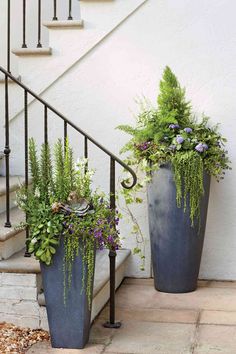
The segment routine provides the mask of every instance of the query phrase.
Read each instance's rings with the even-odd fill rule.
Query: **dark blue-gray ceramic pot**
[[[83,268],[82,258],[81,255],[75,258],[72,271],[71,285],[67,292],[66,303],[64,303],[64,276],[63,269],[64,247],[64,242],[61,241],[56,253],[53,258],[53,264],[48,266],[43,263],[40,264],[41,268],[45,298],[48,319],[51,338],[51,343],[53,348],[59,348],[82,349],[88,343],[90,327],[91,315],[91,311],[86,293],[82,286]],[[86,283],[86,270],[85,268],[85,285]]]
[[[206,222],[210,185],[210,176],[204,173],[204,186],[205,194],[201,201],[200,222],[197,219],[194,227],[192,227],[188,208],[185,213],[183,208],[178,208],[176,204],[176,188],[173,176],[173,172],[170,165],[164,165],[157,171],[152,173],[152,180],[148,187],[149,230],[150,228],[151,249],[155,288],[160,291],[170,293],[181,293],[190,292],[196,290],[202,252]]]

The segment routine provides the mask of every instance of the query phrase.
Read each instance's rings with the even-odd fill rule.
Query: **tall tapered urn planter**
[[[194,228],[191,224],[188,208],[184,213],[184,207],[178,208],[176,204],[176,187],[172,170],[171,165],[166,165],[161,167],[158,171],[153,172],[151,181],[148,187],[148,206],[151,249],[155,288],[160,291],[170,293],[182,293],[194,291],[197,287],[197,283],[204,239],[210,186],[210,176],[205,173],[203,182],[205,193],[201,200],[200,209],[200,219],[195,221]]]
[[[83,269],[82,254],[76,257],[72,265],[71,282],[70,288],[66,289],[66,293],[65,295],[64,282],[63,264],[64,256],[64,247],[63,240],[61,240],[60,244],[55,255],[54,254],[53,263],[49,266],[45,265],[45,263],[40,262],[41,268],[46,306],[52,347],[59,348],[82,349],[87,343],[89,339],[89,335],[91,318],[91,307],[85,290],[83,286],[83,273],[84,275],[84,285],[87,281],[87,269]],[[91,291],[93,288],[93,284],[91,284]],[[92,303],[92,298],[90,300]]]
[[[32,178],[32,188],[27,188],[23,185],[17,193],[17,204],[27,215],[26,222],[19,226],[23,228],[28,227],[29,233],[27,240],[27,251],[33,254],[40,261],[52,347],[57,348],[81,349],[88,343],[90,326],[96,249],[118,249],[120,245],[119,230],[114,226],[119,224],[119,211],[111,207],[110,196],[102,192],[94,191],[92,187],[92,179],[93,171],[88,170],[88,160],[80,160],[75,164],[73,157],[73,152],[67,139],[64,145],[59,138],[53,149],[53,158],[51,158],[51,149],[48,143],[42,145],[39,157],[34,139],[29,139],[29,165]]]
[[[219,181],[224,178],[225,170],[230,169],[230,163],[225,146],[226,139],[219,133],[218,126],[211,125],[208,117],[203,115],[201,119],[197,121],[190,102],[186,100],[185,91],[181,86],[171,69],[167,66],[164,70],[162,79],[160,83],[160,92],[157,99],[158,106],[154,107],[146,99],[141,105],[141,110],[137,117],[136,126],[124,125],[118,126],[121,130],[133,136],[123,148],[123,152],[131,151],[131,155],[127,158],[130,165],[137,165],[142,172],[146,172],[145,179],[138,184],[140,188],[148,182],[148,201],[151,250],[156,289],[165,292],[179,293],[192,291],[196,289],[203,245],[206,222],[210,183],[210,176],[214,177]],[[135,195],[125,197],[127,203],[135,202],[140,203],[140,199]],[[142,254],[141,248],[137,246],[136,253]]]

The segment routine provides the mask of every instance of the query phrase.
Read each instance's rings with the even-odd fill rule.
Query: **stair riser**
[[[6,211],[6,195],[0,195],[0,213],[2,213]],[[10,208],[12,208],[16,206],[16,191],[12,191],[10,194]]]
[[[10,258],[11,256],[21,250],[25,247],[26,235],[25,231],[21,231],[12,237],[4,241],[1,241],[0,244],[0,261],[6,259]]]

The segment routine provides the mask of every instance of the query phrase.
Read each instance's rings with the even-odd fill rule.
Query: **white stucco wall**
[[[196,113],[204,112],[212,117],[212,123],[221,122],[221,132],[228,138],[228,147],[233,169],[220,184],[212,181],[206,236],[200,275],[202,278],[219,279],[236,279],[236,190],[234,186],[236,178],[236,145],[235,141],[236,127],[234,116],[236,112],[236,101],[234,96],[236,91],[236,68],[235,64],[236,50],[236,30],[235,21],[236,3],[231,0],[201,0],[197,1],[183,0],[148,0],[145,4],[79,63],[72,68],[42,95],[71,119],[117,154],[128,137],[114,128],[118,125],[133,122],[133,113],[138,110],[134,100],[138,96],[145,95],[155,103],[158,85],[164,66],[169,65],[177,75],[181,83],[186,86],[187,96],[191,100]],[[147,237],[146,258],[146,271],[142,274],[138,269],[138,261],[135,257],[129,271],[129,275],[150,276],[150,258],[146,207],[145,202],[137,211],[137,216]],[[104,160],[96,154],[95,166],[100,170],[98,178],[103,186],[107,178],[101,170]],[[126,237],[125,246],[131,246],[135,243],[129,233],[129,227],[123,222],[122,230]],[[35,135],[38,134],[37,107],[31,109],[31,116],[34,117]],[[51,136],[58,130],[58,125],[54,123],[51,127]],[[20,129],[20,122],[14,122],[15,129]]]

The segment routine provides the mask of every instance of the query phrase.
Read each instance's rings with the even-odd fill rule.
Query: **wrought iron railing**
[[[89,151],[88,150],[89,146],[88,142],[97,147],[107,155],[110,160],[110,168],[109,172],[110,180],[110,208],[115,209],[115,202],[116,188],[115,184],[116,164],[122,166],[125,170],[129,172],[132,177],[131,184],[124,180],[121,183],[124,188],[130,189],[134,187],[137,181],[136,174],[129,166],[80,128],[67,118],[51,105],[11,74],[11,62],[10,58],[11,50],[11,2],[8,0],[7,17],[7,70],[0,66],[0,71],[4,76],[5,118],[5,146],[4,151],[5,157],[6,189],[6,216],[5,227],[11,227],[10,189],[10,165],[9,161],[11,152],[10,143],[10,112],[9,107],[10,103],[9,94],[9,80],[13,81],[16,85],[22,89],[24,102],[24,134],[23,138],[24,146],[24,162],[25,184],[27,189],[29,182],[28,142],[29,130],[28,121],[29,123],[28,110],[29,97],[32,97],[43,106],[44,110],[43,120],[44,142],[48,144],[48,113],[52,112],[54,116],[63,121],[64,127],[62,135],[65,142],[68,135],[68,127],[72,128],[84,138],[84,157],[88,158]],[[120,323],[115,323],[115,263],[116,251],[112,249],[109,253],[110,263],[110,318],[106,326],[114,328],[118,327]],[[37,47],[41,48],[41,0],[38,0],[38,42]],[[25,32],[26,24],[25,20],[26,6],[26,0],[23,0],[23,48],[27,48]],[[57,1],[54,0],[53,7],[53,20],[57,21]],[[72,20],[72,1],[68,1],[69,7],[68,20]],[[27,241],[25,256],[30,256],[27,250]],[[28,236],[28,230],[26,230],[26,239]]]

